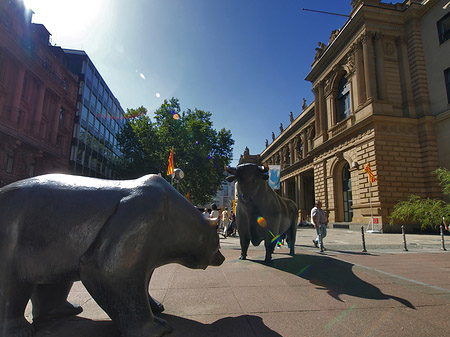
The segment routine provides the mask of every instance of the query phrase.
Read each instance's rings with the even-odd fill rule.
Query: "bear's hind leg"
[[[0,280],[0,292],[0,337],[31,337],[34,333],[34,328],[24,317],[24,311],[32,293],[33,285],[17,283],[11,280],[11,285],[8,281]],[[4,275],[0,275],[0,277],[4,277]]]
[[[145,277],[138,272],[133,272],[121,270],[121,274],[106,275],[102,270],[92,266],[95,264],[84,261],[81,266],[80,271],[82,282],[99,306],[109,315],[112,320],[118,327],[123,337],[159,337],[171,332],[173,330],[166,321],[153,315],[150,304],[148,290],[148,281],[146,282]]]
[[[37,285],[31,297],[32,305],[33,322],[38,323],[42,321],[76,315],[82,312],[84,310],[79,306],[73,305],[67,301],[67,297],[74,282],[62,282],[57,284],[43,284]]]

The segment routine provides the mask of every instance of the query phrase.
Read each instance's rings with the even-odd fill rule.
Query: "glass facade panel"
[[[93,89],[96,90],[98,89],[99,82],[99,79],[97,75],[94,76]]]
[[[92,83],[93,70],[92,69],[89,65],[87,68],[86,75],[86,80],[89,81],[89,84]]]
[[[100,124],[101,124],[99,120],[97,119],[96,119],[94,127],[95,131],[98,132],[100,131]]]
[[[82,111],[81,120],[87,123],[88,119],[88,115],[89,113],[88,109],[84,104],[82,107]]]
[[[80,129],[79,138],[80,140],[85,141],[85,137],[87,133],[85,128],[81,126],[80,125]]]
[[[95,116],[91,113],[89,113],[89,126],[92,130],[93,129],[95,121]]]
[[[85,85],[84,88],[84,92],[83,97],[86,102],[89,102],[90,101],[90,97],[91,93],[90,89]]]

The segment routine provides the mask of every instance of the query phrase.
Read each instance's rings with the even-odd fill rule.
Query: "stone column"
[[[373,49],[372,33],[366,32],[362,39],[363,47],[364,68],[365,78],[365,83],[367,99],[376,99],[376,82],[375,67]]]
[[[325,135],[324,140],[326,140],[327,139],[326,134],[327,127],[326,108],[325,98],[324,89],[324,84],[322,81],[319,85],[319,91],[320,111],[319,109],[320,117],[320,124],[319,129],[315,128],[318,132],[319,133],[315,135]]]
[[[314,86],[313,91],[315,98],[315,120],[316,130],[320,130],[321,120],[321,115],[320,110],[321,112],[321,106],[320,108],[321,103],[319,91],[320,83],[315,87]]]
[[[388,99],[387,98],[385,73],[383,50],[383,36],[380,32],[375,35],[375,40],[376,70],[377,86],[378,98],[382,100]]]
[[[305,158],[308,151],[307,134],[307,129],[304,129],[301,134],[301,140],[303,145],[302,158]]]
[[[289,148],[288,150],[290,154],[290,163],[289,163],[290,165],[294,164],[296,155],[295,154],[293,143],[292,139],[288,144]]]
[[[355,107],[356,107],[365,103],[366,99],[365,77],[364,76],[364,67],[362,51],[362,47],[360,43],[356,43],[354,48],[355,52],[356,79],[357,89],[357,101],[355,105]]]
[[[20,108],[20,105],[22,97],[23,86],[25,75],[25,69],[20,67],[17,76],[17,81],[16,83],[12,105],[11,121],[14,123],[17,123],[18,116]]]
[[[411,78],[409,68],[409,64],[407,55],[407,51],[404,39],[400,37],[398,37],[395,42],[397,50],[398,60],[399,65],[400,81],[402,97],[402,108],[404,117],[410,117],[410,115],[416,115],[416,111],[412,97],[413,95],[411,84]]]

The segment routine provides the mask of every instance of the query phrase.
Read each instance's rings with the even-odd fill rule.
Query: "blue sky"
[[[349,14],[351,10],[350,0],[301,1],[297,0],[45,0],[26,0],[35,13],[33,22],[44,24],[52,35],[52,43],[62,47],[85,50],[124,109],[138,107],[142,105],[148,109],[150,117],[166,98],[177,97],[183,110],[198,108],[211,112],[214,129],[230,129],[235,141],[233,166],[248,145],[251,154],[261,153],[265,147],[265,138],[271,142],[272,130],[278,137],[280,122],[286,128],[289,124],[289,115],[292,110],[295,118],[301,113],[302,99],[306,97],[308,105],[314,99],[311,84],[304,79],[311,69],[318,41],[328,43],[331,31],[342,27],[348,18],[305,11],[301,8]]]

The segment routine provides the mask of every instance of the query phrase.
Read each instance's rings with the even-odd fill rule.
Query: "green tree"
[[[447,202],[441,199],[422,198],[416,195],[411,195],[408,200],[399,202],[395,205],[390,217],[390,224],[412,222],[421,224],[422,229],[426,229],[429,228],[434,229],[438,227],[442,224],[442,217],[445,216],[448,218],[450,214],[450,203]],[[448,198],[450,197],[450,171],[444,168],[440,168],[433,172],[436,174],[442,188],[442,194]]]
[[[179,184],[179,190],[184,196],[188,193],[191,200],[196,204],[205,204],[214,196],[224,180],[224,165],[228,165],[232,157],[232,148],[234,141],[230,131],[223,128],[218,131],[213,128],[213,124],[211,120],[212,113],[197,109],[180,112],[181,110],[178,99],[173,98],[169,101],[165,101],[154,113],[154,122],[145,113],[145,108],[127,109],[127,122],[117,138],[123,155],[119,163],[117,172],[118,178],[136,178],[149,173],[161,173],[163,177],[170,181],[170,177],[166,175],[170,150],[174,148],[174,166],[184,171],[185,177]]]

